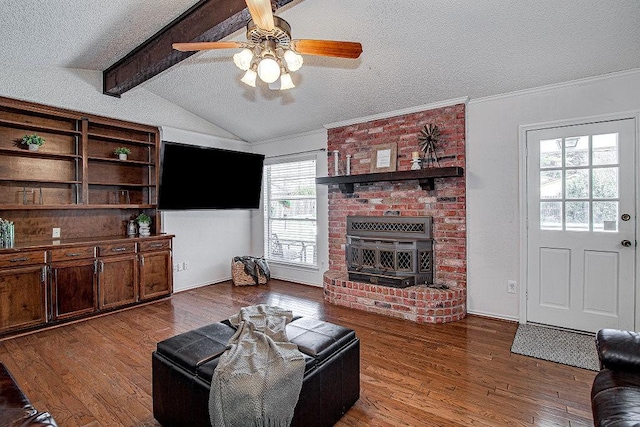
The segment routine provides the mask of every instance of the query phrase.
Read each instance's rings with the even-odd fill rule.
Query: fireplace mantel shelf
[[[316,183],[330,185],[337,184],[343,193],[354,193],[354,184],[358,183],[362,184],[387,181],[418,180],[421,187],[425,190],[433,190],[433,183],[435,178],[454,177],[460,177],[464,175],[463,167],[435,167],[417,170],[399,171],[393,172],[375,173],[354,175],[332,176],[316,178]]]

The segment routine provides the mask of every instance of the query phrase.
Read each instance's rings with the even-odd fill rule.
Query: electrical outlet
[[[183,266],[183,270],[188,270],[188,262],[183,262],[182,265]]]
[[[60,238],[61,236],[61,229],[59,228],[53,228],[52,231],[52,238]]]
[[[508,280],[507,283],[507,292],[510,293],[516,293],[517,291],[517,282],[514,280]]]

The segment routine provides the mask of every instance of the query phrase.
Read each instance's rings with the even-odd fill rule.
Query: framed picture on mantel
[[[392,172],[396,171],[397,165],[397,147],[396,143],[390,143],[373,146],[372,148],[370,172],[372,173],[387,172]]]

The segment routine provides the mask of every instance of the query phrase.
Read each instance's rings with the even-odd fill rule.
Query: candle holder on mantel
[[[421,160],[419,156],[419,152],[413,152],[412,155],[411,165],[410,169],[413,170],[420,170],[421,168]]]

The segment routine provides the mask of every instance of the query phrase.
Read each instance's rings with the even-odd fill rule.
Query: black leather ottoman
[[[302,387],[291,425],[301,427],[333,426],[359,398],[360,390],[360,343],[353,330],[330,323],[302,317],[294,320],[287,325],[287,335],[290,341],[296,344],[305,357],[306,366]],[[208,407],[211,379],[220,355],[225,351],[227,342],[236,331],[226,320],[181,334],[158,343],[156,351],[152,352],[153,388],[153,410],[155,419],[165,427],[176,426],[210,426]]]

